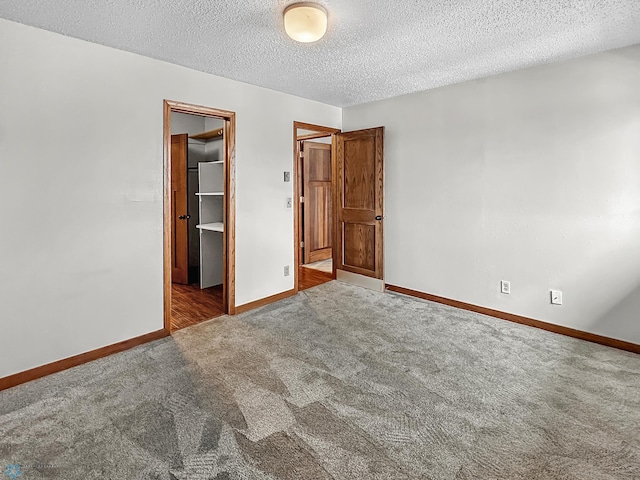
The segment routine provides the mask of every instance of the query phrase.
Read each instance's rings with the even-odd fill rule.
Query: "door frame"
[[[339,129],[297,121],[293,121],[293,135],[294,169],[293,173],[294,191],[294,275],[294,291],[296,294],[299,290],[299,279],[298,270],[301,264],[300,251],[301,226],[300,217],[301,213],[300,202],[301,193],[299,160],[299,141],[321,138],[331,136],[332,178],[332,191],[335,191],[336,185],[335,164],[334,160],[336,151],[336,135],[342,132]],[[336,250],[334,247],[333,252],[333,269],[332,274],[335,279],[336,273],[336,264],[335,260]],[[298,128],[318,133],[316,133],[298,136]],[[332,220],[334,226],[336,218],[335,209],[332,208]],[[332,193],[332,202],[334,197]]]
[[[311,232],[313,222],[306,222],[305,218],[308,213],[311,206],[309,202],[310,196],[306,189],[306,182],[311,180],[305,179],[306,173],[310,173],[311,169],[310,159],[308,156],[311,149],[320,149],[329,154],[330,169],[329,174],[330,178],[328,182],[333,189],[333,172],[331,168],[331,155],[332,147],[331,143],[325,143],[315,142],[313,138],[312,140],[298,140],[298,146],[303,148],[305,157],[299,159],[298,167],[300,172],[298,179],[299,184],[302,188],[301,195],[306,200],[302,204],[300,215],[300,220],[304,223],[300,227],[300,232],[302,236],[301,241],[305,243],[304,248],[300,247],[301,264],[306,265],[313,262],[311,248],[309,243]],[[333,213],[330,207],[328,220],[331,237],[329,240],[331,247],[331,252],[334,241],[333,234]],[[333,204],[333,191],[332,189],[328,200],[331,207]],[[324,137],[315,137],[318,139],[326,139],[329,135]]]
[[[236,192],[235,188],[236,136],[236,116],[235,112],[164,99],[163,104],[164,187],[163,206],[163,272],[164,312],[164,329],[166,333],[171,333],[171,232],[171,165],[170,160],[171,138],[171,112],[218,118],[224,121],[223,131],[224,139],[224,170],[225,174],[224,191],[224,211],[223,215],[225,230],[223,234],[223,263],[224,267],[223,284],[223,310],[228,314],[232,315],[236,314],[235,297],[235,208]]]

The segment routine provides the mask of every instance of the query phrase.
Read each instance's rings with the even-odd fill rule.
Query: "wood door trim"
[[[342,265],[343,249],[342,241],[343,231],[342,223],[340,218],[342,206],[342,194],[343,176],[341,171],[338,167],[339,157],[343,149],[340,138],[341,134],[338,134],[333,146],[334,161],[332,162],[333,178],[334,178],[333,199],[334,214],[333,217],[334,225],[333,258],[334,272],[337,278],[338,267]]]
[[[530,318],[459,301],[410,289],[393,285],[386,285],[387,290],[415,297],[469,311],[516,323],[583,340],[635,353],[640,355],[640,345],[625,341],[599,335]]]
[[[310,255],[309,255],[310,231],[310,226],[309,222],[305,221],[305,216],[308,216],[309,206],[304,203],[309,203],[309,193],[305,188],[305,176],[309,175],[310,167],[310,153],[307,149],[305,140],[299,143],[302,147],[303,154],[299,161],[301,168],[301,173],[300,177],[301,181],[299,187],[303,190],[300,192],[301,198],[304,198],[304,202],[300,202],[300,215],[303,225],[301,229],[303,236],[304,247],[301,252],[303,256],[300,261],[301,264],[305,264],[309,263]],[[296,269],[299,267],[296,264]]]
[[[296,247],[295,260],[296,265],[293,267],[296,271],[294,273],[294,289],[296,289],[298,282],[298,273],[297,271],[298,259],[302,259],[303,255],[303,248],[301,245],[302,240],[300,235],[299,228],[302,228],[302,223],[303,209],[300,201],[302,194],[301,190],[302,186],[302,180],[303,169],[301,151],[302,141],[295,140],[295,130],[294,128],[294,140],[295,146],[294,155],[295,159],[294,164],[294,217],[294,246]]]
[[[336,182],[334,164],[335,166],[336,140],[336,134],[341,133],[339,129],[301,122],[293,121],[293,144],[294,160],[293,164],[294,170],[293,174],[294,184],[293,192],[294,196],[294,269],[294,293],[299,292],[299,280],[298,269],[300,265],[301,254],[300,249],[300,202],[299,155],[299,148],[297,130],[299,128],[312,131],[328,133],[332,138],[331,146],[332,164],[332,189],[335,193],[336,187]],[[336,274],[335,251],[336,251],[334,242],[334,253],[333,270],[332,274],[334,278]],[[335,209],[333,209],[332,214],[334,225],[336,220]]]
[[[328,151],[331,156],[331,144],[310,141],[304,139],[301,143],[303,147],[304,156],[300,160],[303,170],[300,181],[303,188],[301,195],[305,199],[301,206],[301,219],[304,221],[306,215],[308,215],[311,208],[311,199],[313,198],[310,192],[311,188],[320,186],[324,187],[328,184],[333,188],[332,176],[332,172],[329,173],[331,180],[315,181],[309,180],[311,177],[312,163],[311,165],[312,149]],[[313,226],[308,222],[304,222],[304,238],[305,246],[303,250],[304,256],[303,264],[313,263],[313,253],[311,249],[313,234]],[[333,211],[331,208],[329,220],[330,226],[328,227],[332,233],[333,221]],[[330,206],[333,200],[331,191]],[[309,192],[304,188],[309,187]],[[330,166],[333,159],[330,158]]]
[[[164,329],[160,330],[126,340],[67,358],[8,376],[0,379],[0,391],[52,374],[101,358],[124,351],[139,345],[163,338],[170,334]]]
[[[298,140],[305,141],[329,137],[331,135],[326,133],[318,133],[302,135],[298,136]]]
[[[171,179],[170,165],[171,127],[171,112],[221,118],[224,122],[224,149],[225,153],[224,164],[225,179],[224,212],[225,231],[223,235],[223,263],[225,267],[225,274],[223,278],[223,293],[224,310],[231,315],[236,314],[235,298],[235,225],[236,183],[235,179],[236,147],[236,116],[235,112],[169,100],[164,99],[163,103],[164,153],[163,239],[163,257],[164,315],[164,330],[169,334],[171,330]]]
[[[340,129],[329,127],[312,124],[306,123],[304,122],[294,121],[294,134],[297,134],[297,128],[299,128],[316,132],[323,132],[329,134],[334,134],[342,132]],[[328,136],[327,134],[323,136]]]

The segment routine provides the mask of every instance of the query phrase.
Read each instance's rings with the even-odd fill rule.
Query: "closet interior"
[[[185,268],[189,275],[173,275],[172,286],[172,328],[181,328],[225,313],[223,309],[222,293],[224,277],[224,225],[225,191],[224,121],[220,119],[173,112],[171,116],[172,151],[172,173],[173,250],[174,269]],[[185,178],[180,182],[183,167]],[[181,268],[178,262],[189,263]],[[186,222],[187,228],[183,228],[182,222]],[[186,161],[179,158],[186,155]],[[186,202],[186,212],[183,206]]]

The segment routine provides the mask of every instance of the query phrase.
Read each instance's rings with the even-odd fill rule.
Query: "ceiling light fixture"
[[[295,41],[306,43],[314,42],[323,37],[327,29],[327,11],[321,6],[315,3],[307,2],[303,2],[290,5],[284,10],[284,25],[286,33]]]

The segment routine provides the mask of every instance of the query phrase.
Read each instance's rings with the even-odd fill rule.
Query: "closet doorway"
[[[333,265],[334,243],[333,193],[334,175],[333,159],[334,155],[333,138],[341,130],[294,121],[295,162],[296,203],[297,209],[295,213],[296,225],[296,284],[299,291],[330,281],[335,277],[335,269]]]
[[[235,113],[171,101],[164,101],[165,194],[164,199],[164,311],[165,330],[172,331],[196,324],[227,313],[235,313],[234,296],[235,261],[234,254],[234,229]]]

